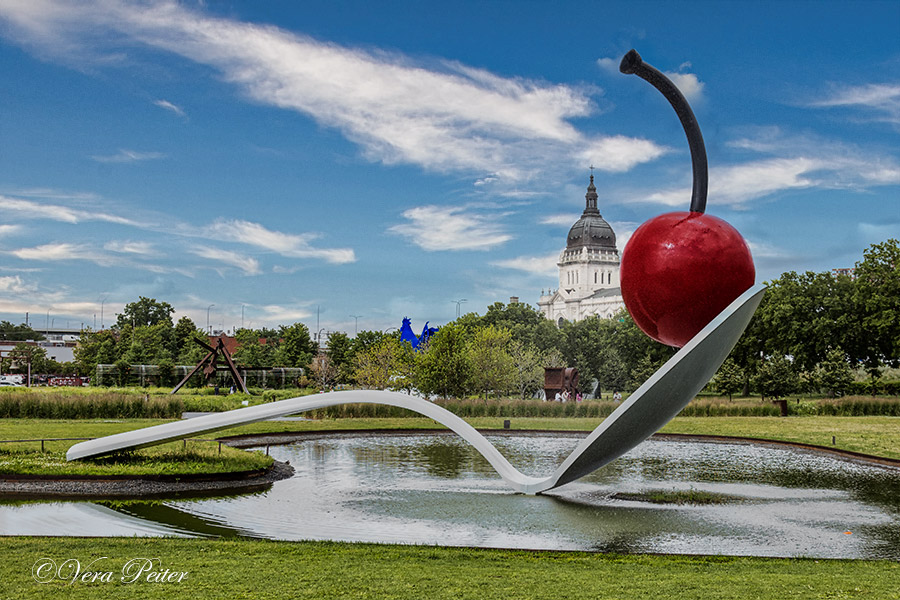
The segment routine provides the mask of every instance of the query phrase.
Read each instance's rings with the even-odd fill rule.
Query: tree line
[[[768,290],[742,338],[709,385],[707,390],[731,396],[756,394],[777,398],[799,392],[839,396],[851,391],[900,393],[900,382],[879,381],[885,368],[900,366],[900,245],[895,238],[867,248],[851,274],[834,272],[787,272],[767,284]],[[378,388],[413,389],[443,397],[516,393],[525,397],[541,387],[544,366],[576,366],[584,394],[634,390],[677,351],[657,343],[641,333],[625,310],[609,319],[592,317],[557,327],[528,305],[494,303],[483,316],[470,313],[439,329],[422,352],[414,353],[389,339],[357,355],[356,384]],[[868,374],[868,381],[856,382],[856,372],[861,369]]]
[[[625,310],[609,319],[593,317],[557,326],[526,303],[489,305],[484,315],[469,313],[443,326],[418,353],[400,341],[399,332],[361,331],[352,339],[343,332],[332,333],[321,352],[305,324],[297,323],[272,329],[240,329],[234,334],[240,344],[233,358],[240,367],[303,367],[307,374],[298,384],[329,388],[339,384],[381,389],[415,390],[436,397],[532,396],[542,388],[544,367],[559,366],[577,367],[583,394],[634,390],[677,351],[656,343],[641,332]],[[710,391],[728,395],[754,393],[774,398],[801,391],[838,396],[853,388],[857,368],[868,372],[870,389],[876,390],[884,368],[900,366],[900,246],[896,238],[867,248],[851,274],[786,272],[772,282],[748,328],[709,386]],[[72,364],[38,364],[42,358],[31,356],[33,371],[94,375],[97,364],[159,365],[161,372],[171,371],[171,366],[196,364],[207,351],[191,340],[208,338],[187,316],[173,323],[174,308],[166,302],[144,297],[126,305],[111,330],[83,332]],[[37,333],[4,321],[0,325],[0,339],[36,339]],[[21,345],[22,351],[37,354],[43,349]],[[4,373],[10,370],[10,360],[5,358]]]

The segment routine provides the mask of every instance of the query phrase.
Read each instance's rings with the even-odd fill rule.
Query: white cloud
[[[29,294],[34,292],[37,287],[32,284],[27,284],[18,276],[2,276],[0,279],[0,292],[4,293],[23,294]]]
[[[257,275],[261,273],[259,262],[254,258],[245,256],[235,252],[222,249],[204,246],[196,246],[190,251],[196,255],[210,260],[217,261],[238,268],[248,275]]]
[[[106,163],[126,163],[139,162],[149,160],[163,159],[166,155],[158,152],[140,152],[124,149],[120,149],[115,155],[92,155],[91,158],[97,162]]]
[[[9,236],[13,235],[21,230],[21,226],[15,225],[4,224],[0,226],[0,238]]]
[[[0,210],[7,216],[11,213],[16,213],[20,218],[39,219],[46,219],[74,224],[83,221],[98,221],[129,225],[136,225],[136,223],[126,218],[95,210],[83,210],[61,205],[16,198],[0,195]]]
[[[900,220],[894,220],[893,222],[883,223],[874,223],[860,222],[857,227],[860,234],[864,241],[869,244],[880,243],[885,241],[890,238],[896,239],[900,239]]]
[[[569,227],[575,223],[579,219],[579,215],[573,213],[571,214],[565,214],[549,215],[539,220],[540,224],[556,226],[564,226]]]
[[[16,196],[34,197],[46,200],[50,199],[55,200],[88,201],[94,201],[98,199],[95,193],[83,192],[75,192],[50,188],[28,188],[24,189],[18,189],[11,193]]]
[[[619,73],[619,66],[622,59],[616,59],[608,57],[598,58],[596,62],[599,68],[604,71],[608,73],[617,74]]]
[[[112,242],[108,244],[101,250],[90,245],[81,243],[54,242],[37,246],[13,250],[5,252],[22,260],[45,262],[80,261],[89,261],[103,267],[119,267],[144,270],[156,273],[178,273],[187,277],[195,276],[189,269],[178,267],[171,267],[132,260],[132,256],[143,256],[153,251],[150,245],[139,242],[126,243]]]
[[[747,244],[751,251],[753,258],[759,260],[785,260],[795,258],[795,255],[781,248],[777,247],[765,242],[753,241],[748,240]]]
[[[356,262],[355,254],[352,248],[321,249],[312,247],[309,242],[319,236],[312,234],[290,234],[269,230],[260,224],[241,220],[233,220],[219,219],[211,225],[210,229],[217,239],[242,243],[272,251],[289,258],[312,258],[321,259],[334,264],[342,264]]]
[[[88,246],[82,244],[62,243],[51,243],[33,247],[9,251],[9,253],[23,260],[52,261],[77,260],[87,260],[96,261],[102,258],[98,255]]]
[[[264,314],[261,318],[268,322],[293,323],[307,318],[312,315],[311,311],[307,308],[288,307],[277,305],[266,305],[257,308],[262,310]]]
[[[492,265],[526,272],[534,275],[543,276],[556,276],[558,273],[557,261],[559,260],[559,252],[555,252],[551,254],[543,256],[523,256],[505,260],[496,261],[491,263]]]
[[[622,136],[612,136],[593,140],[587,143],[584,148],[575,153],[575,157],[581,162],[592,164],[597,169],[610,172],[620,172],[627,171],[641,163],[656,159],[665,154],[668,150],[648,140],[639,139]]]
[[[699,80],[695,74],[682,72],[681,71],[692,66],[690,62],[680,64],[678,73],[670,71],[664,72],[665,76],[669,78],[689,101],[694,102],[701,100],[704,84]],[[600,69],[610,74],[620,75],[619,66],[622,58],[615,58],[605,57],[597,59],[596,63]]]
[[[187,116],[183,109],[172,103],[166,100],[161,99],[154,102],[154,105],[169,111],[181,117]]]
[[[126,254],[145,255],[154,255],[156,252],[152,243],[143,241],[123,241],[116,240],[105,243],[103,247],[107,251]]]
[[[403,236],[421,248],[428,251],[457,250],[486,250],[503,244],[513,238],[486,216],[472,212],[466,212],[462,207],[444,207],[429,205],[405,210],[402,216],[410,222],[391,226],[389,232]]]
[[[805,158],[771,159],[709,170],[709,202],[721,205],[739,206],[751,200],[787,190],[808,188],[816,185],[816,180],[809,176],[822,167],[821,162]],[[638,196],[635,200],[687,209],[690,205],[691,193],[690,186],[678,189],[670,189],[648,194],[642,198]]]
[[[628,145],[625,137],[591,139],[578,131],[568,120],[593,113],[592,90],[517,78],[505,78],[449,60],[426,67],[400,54],[343,47],[272,27],[213,17],[172,2],[149,1],[136,4],[111,0],[86,4],[45,0],[0,7],[0,18],[5,18],[18,40],[36,51],[70,61],[87,56],[95,62],[107,41],[109,54],[120,54],[122,45],[139,42],[218,69],[226,79],[256,101],[305,114],[322,124],[340,130],[347,138],[360,145],[368,158],[389,163],[410,163],[434,170],[491,173],[508,180],[535,177],[569,164],[584,146],[598,148],[597,167],[619,171],[656,158],[661,152],[651,142],[636,139],[623,157],[601,150]],[[157,153],[124,152],[97,160],[119,161],[158,158]]]
[[[689,102],[697,102],[701,100],[704,87],[704,83],[700,81],[695,74],[689,73],[666,72],[665,75],[672,81]]]
[[[616,237],[616,243],[617,249],[621,255],[625,247],[639,224],[631,221],[611,221],[610,225],[615,233]]]
[[[776,127],[754,129],[750,134],[727,143],[729,147],[776,156],[743,163],[712,168],[709,172],[709,202],[741,208],[750,201],[787,191],[812,188],[862,190],[876,186],[900,184],[900,165],[896,159],[839,142],[812,136],[789,136]],[[651,193],[638,193],[631,199],[635,202],[647,202],[686,208],[690,203],[690,182],[686,181],[681,188],[670,188]]]
[[[896,125],[900,124],[900,84],[867,84],[869,85],[839,87],[833,90],[831,94],[826,98],[809,103],[810,107],[824,108],[839,107],[864,108],[872,111],[877,115],[876,120],[888,122]]]

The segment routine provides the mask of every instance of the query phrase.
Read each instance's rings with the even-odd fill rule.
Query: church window
[[[595,270],[594,277],[594,282],[596,285],[597,281],[597,273]]]

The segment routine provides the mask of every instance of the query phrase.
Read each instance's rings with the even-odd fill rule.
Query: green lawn
[[[864,561],[588,554],[577,552],[537,552],[335,543],[164,539],[0,538],[0,598],[135,599],[190,597],[200,598],[309,599],[378,598],[504,600],[532,598],[591,599],[603,598],[744,599],[866,598],[888,600],[899,599],[900,562]],[[112,573],[109,582],[58,580],[40,584],[32,577],[32,568],[41,558],[61,562],[75,558],[84,566],[105,556],[93,564],[94,571]],[[132,583],[121,582],[123,566],[130,560],[138,557],[158,558],[152,569],[186,574],[180,582],[147,581],[146,573]]]
[[[900,459],[900,417],[875,416],[871,417],[678,417],[663,428],[662,432],[749,437],[814,444],[880,456]],[[326,419],[314,421],[282,422],[262,422],[231,429],[217,434],[224,436],[246,433],[345,429],[349,430],[443,428],[432,420],[421,418],[393,418],[389,419]],[[512,429],[561,430],[591,431],[600,423],[603,419],[577,418],[510,418],[481,417],[465,419],[476,428],[489,429],[502,429],[504,420],[510,420]],[[832,447],[832,436],[837,439]]]
[[[900,562],[590,554],[586,553],[509,551],[337,543],[125,538],[0,538],[0,600],[62,597],[75,599],[134,598],[172,598],[190,594],[200,598],[468,598],[477,599],[560,598],[771,599],[775,600],[808,598],[900,600]],[[675,419],[664,431],[768,438],[829,445],[834,434],[839,448],[900,458],[900,417],[704,417]],[[0,439],[43,437],[94,437],[154,424],[160,421],[65,421],[0,419]],[[275,431],[358,429],[435,428],[435,422],[422,418],[357,419],[258,423],[229,430],[218,435]],[[31,575],[38,559],[78,560],[82,567],[103,556],[92,569],[112,573],[110,583],[60,580],[40,585]],[[141,580],[130,583],[121,582],[122,568],[131,558],[159,558],[153,568],[188,573],[180,583]],[[591,430],[599,419],[511,419],[513,429]],[[476,428],[503,428],[503,418],[471,419]],[[75,442],[57,442],[61,447]]]
[[[65,463],[64,453],[75,441],[45,442],[47,454],[41,455],[39,441],[20,444],[0,444],[0,472],[93,473],[123,472],[134,473],[222,472],[259,468],[269,464],[268,458],[224,447],[220,456],[217,444],[210,442],[177,442],[141,450],[117,462],[99,460]],[[893,458],[900,458],[900,417],[678,417],[663,428],[663,432],[748,437],[807,443],[832,447],[832,435],[836,441],[834,448]],[[0,419],[0,440],[44,438],[97,437],[165,422],[161,420],[140,419],[126,420],[88,420]],[[312,421],[281,421],[256,423],[201,436],[207,438],[248,433],[299,431],[443,428],[432,420],[418,417],[409,418],[327,419]],[[591,431],[602,419],[556,418],[511,418],[511,429],[574,430]],[[467,420],[476,427],[486,429],[502,429],[505,418],[482,417]]]
[[[258,452],[250,452],[236,449],[210,441],[180,441],[100,458],[69,462],[65,459],[65,451],[78,441],[48,441],[44,443],[45,452],[40,452],[41,442],[8,443],[0,445],[0,474],[89,475],[121,474],[126,475],[154,475],[227,473],[265,468],[272,464],[272,459]],[[128,420],[54,420],[32,419],[0,419],[0,440],[48,438],[88,438],[108,435],[166,422],[161,420],[138,419]]]

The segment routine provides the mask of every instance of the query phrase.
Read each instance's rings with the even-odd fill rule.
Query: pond
[[[356,434],[321,436],[270,449],[276,459],[290,462],[297,472],[289,479],[277,482],[266,492],[231,497],[148,502],[48,502],[0,505],[0,535],[147,535],[242,536],[286,540],[331,540],[533,549],[557,549],[617,552],[900,559],[900,469],[861,464],[807,451],[742,444],[649,440],[608,466],[580,480],[537,497],[512,493],[479,454],[457,436],[437,434],[397,435]],[[521,471],[536,476],[552,471],[578,443],[579,436],[555,434],[488,436]]]

